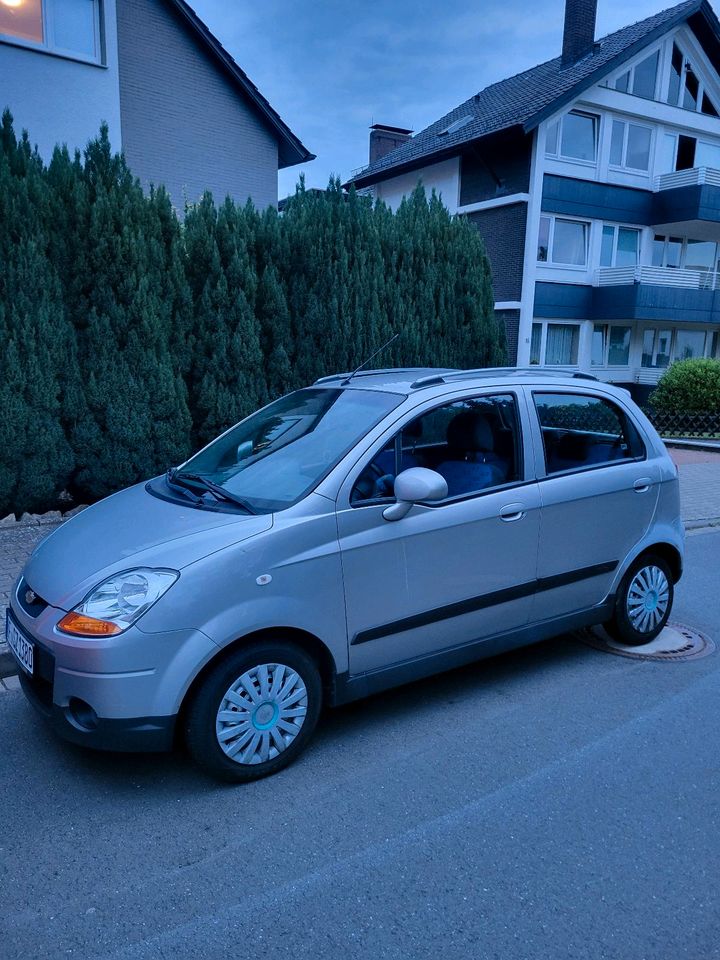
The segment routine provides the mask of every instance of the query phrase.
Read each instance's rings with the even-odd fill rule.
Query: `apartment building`
[[[451,212],[470,218],[484,237],[493,272],[496,312],[505,319],[512,361],[584,371],[627,386],[642,400],[672,361],[689,357],[720,356],[720,24],[707,0],[690,0],[595,41],[596,0],[567,0],[561,56],[483,90],[419,133],[378,125],[371,129],[370,163],[348,182],[395,207],[419,181],[439,193]]]

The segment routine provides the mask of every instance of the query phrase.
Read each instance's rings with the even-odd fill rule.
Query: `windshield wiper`
[[[189,487],[176,478],[176,472],[177,468],[171,468],[166,471],[165,478],[168,485],[173,487],[181,494],[196,504],[202,505],[204,503],[203,498],[199,496]]]
[[[249,506],[245,500],[237,496],[226,490],[221,486],[208,478],[200,475],[189,473],[178,474],[176,467],[172,472],[171,481],[186,488],[184,481],[188,481],[199,484],[207,490],[218,500],[223,500],[239,506],[250,514],[255,514],[255,511]]]

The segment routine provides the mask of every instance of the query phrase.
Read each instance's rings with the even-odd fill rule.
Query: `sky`
[[[302,172],[308,186],[326,187],[331,174],[345,179],[367,163],[369,127],[373,122],[420,130],[486,86],[560,54],[564,11],[564,0],[368,0],[311,0],[190,0],[192,6],[288,125],[317,159],[279,172],[279,197],[292,193]],[[660,0],[599,0],[596,38],[675,4]]]

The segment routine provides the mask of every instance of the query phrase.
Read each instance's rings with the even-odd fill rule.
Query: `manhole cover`
[[[601,627],[591,628],[577,632],[579,639],[587,645],[602,651],[634,659],[653,661],[684,661],[710,655],[715,649],[715,644],[711,639],[696,630],[677,623],[671,623],[666,626],[655,640],[646,645],[635,647],[622,645],[611,639]]]

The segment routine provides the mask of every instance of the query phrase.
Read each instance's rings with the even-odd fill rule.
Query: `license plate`
[[[9,646],[23,670],[30,675],[33,675],[34,663],[34,644],[25,638],[7,614],[6,623],[6,639]]]

